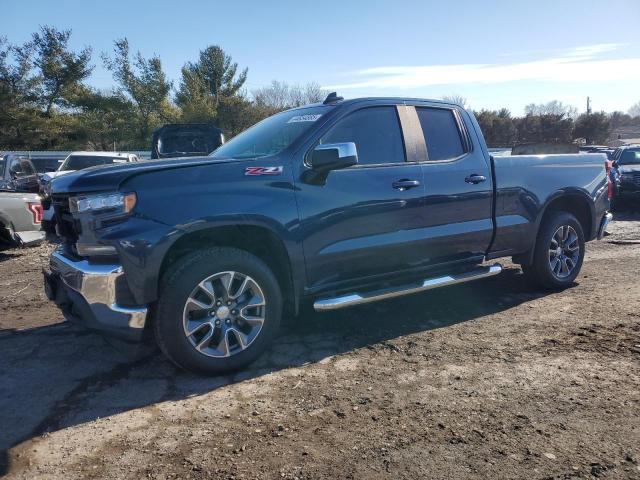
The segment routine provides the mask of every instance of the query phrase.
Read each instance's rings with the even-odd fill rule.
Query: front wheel
[[[159,300],[155,314],[155,332],[157,341],[164,354],[181,368],[198,373],[212,374],[235,370],[243,367],[258,357],[269,344],[279,326],[282,307],[282,298],[277,280],[266,264],[248,252],[232,248],[214,248],[189,255],[174,265],[164,277]]]
[[[536,242],[532,265],[522,265],[524,274],[537,285],[547,289],[560,290],[572,285],[579,273],[583,262],[585,251],[585,245],[584,234],[580,223],[573,215],[567,212],[555,212],[546,219],[540,229]]]

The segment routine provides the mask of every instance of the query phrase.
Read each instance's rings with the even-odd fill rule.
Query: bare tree
[[[628,113],[631,117],[640,117],[640,101],[639,101],[633,105],[629,108]]]
[[[461,105],[463,108],[467,109],[469,106],[467,98],[461,95],[457,94],[452,94],[450,95],[446,95],[442,97],[442,100],[447,102],[454,103]]]
[[[327,92],[321,88],[319,84],[313,82],[303,85],[289,85],[284,82],[273,80],[269,86],[258,89],[252,92],[255,103],[259,106],[279,110],[296,107],[321,101],[326,97]]]
[[[564,104],[564,103],[558,100],[553,100],[549,102],[541,104],[530,104],[525,107],[525,115],[557,115],[575,119],[578,115],[578,109],[573,106]]]

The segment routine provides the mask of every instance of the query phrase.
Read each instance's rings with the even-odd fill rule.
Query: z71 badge
[[[275,166],[271,167],[246,167],[245,171],[245,175],[248,176],[271,175],[278,175],[282,174],[283,170],[283,166]]]

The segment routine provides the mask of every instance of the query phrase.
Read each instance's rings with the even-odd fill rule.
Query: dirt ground
[[[0,473],[10,478],[227,478],[231,479],[526,478],[640,478],[640,213],[621,213],[603,241],[589,243],[584,267],[575,287],[554,295],[530,288],[512,264],[499,277],[335,313],[305,313],[296,326],[283,330],[272,349],[247,370],[231,376],[204,378],[177,371],[152,347],[126,344],[67,324],[42,293],[40,267],[50,247],[0,252]]]

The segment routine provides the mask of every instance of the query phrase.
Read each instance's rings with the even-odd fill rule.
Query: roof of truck
[[[398,97],[361,97],[357,98],[351,98],[328,103],[319,102],[308,105],[303,105],[306,107],[325,105],[340,105],[352,103],[369,102],[420,102],[441,103],[447,105],[456,105],[461,106],[459,103],[447,101],[448,100],[440,100],[433,98]],[[300,106],[295,108],[301,108]]]

